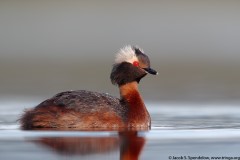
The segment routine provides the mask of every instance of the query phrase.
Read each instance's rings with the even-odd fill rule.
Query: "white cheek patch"
[[[121,49],[120,50],[116,55],[115,62],[116,63],[128,62],[132,64],[133,64],[134,61],[138,61],[138,59],[135,53],[135,51],[132,47],[132,46],[129,45]]]

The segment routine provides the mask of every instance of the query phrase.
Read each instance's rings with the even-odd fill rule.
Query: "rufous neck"
[[[120,93],[121,99],[125,101],[126,103],[127,101],[128,107],[133,108],[137,107],[139,110],[143,108],[145,108],[145,106],[142,98],[139,92],[138,87],[138,83],[136,82],[132,82],[128,83],[119,87],[120,91]]]
[[[150,125],[150,117],[148,112],[146,108],[142,98],[138,90],[138,83],[136,82],[133,82],[120,86],[120,89],[121,101],[122,99],[125,104],[126,102],[126,107],[128,107],[127,117],[127,121],[128,127],[147,127],[147,129]]]
[[[139,93],[138,88],[138,83],[136,82],[131,82],[120,86],[119,88],[120,90],[120,94],[121,98],[126,98],[129,94],[136,93],[136,92]]]

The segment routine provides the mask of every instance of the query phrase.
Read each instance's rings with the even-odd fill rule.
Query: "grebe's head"
[[[127,46],[123,48],[117,53],[115,60],[115,63],[112,70],[111,75],[110,77],[113,84],[117,84],[120,86],[130,82],[134,82],[135,81],[139,83],[141,79],[142,78],[148,73],[155,75],[158,73],[150,67],[150,61],[147,55],[145,54],[144,54],[143,50],[137,47],[133,46]]]

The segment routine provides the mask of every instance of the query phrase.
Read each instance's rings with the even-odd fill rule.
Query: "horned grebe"
[[[29,129],[44,128],[50,128],[65,129],[70,128],[81,129],[113,129],[142,128],[149,128],[151,124],[151,118],[145,106],[142,98],[138,90],[138,84],[143,77],[148,73],[156,75],[156,71],[150,68],[150,62],[148,56],[144,54],[142,50],[137,47],[130,46],[126,46],[117,53],[110,77],[113,84],[119,85],[120,95],[120,99],[111,96],[107,94],[82,90],[61,92],[51,98],[44,101],[32,109],[25,111],[20,120],[22,129],[31,130]]]

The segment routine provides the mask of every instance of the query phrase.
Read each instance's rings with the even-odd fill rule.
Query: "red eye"
[[[133,64],[134,66],[139,67],[139,62],[138,61],[134,61]]]

